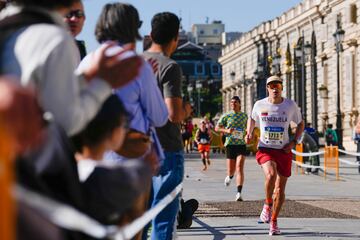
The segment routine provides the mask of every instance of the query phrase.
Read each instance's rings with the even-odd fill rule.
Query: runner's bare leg
[[[244,180],[244,168],[245,156],[241,155],[239,155],[236,160],[236,186],[243,186]]]
[[[267,162],[261,165],[264,173],[265,179],[265,199],[271,199],[273,196],[274,189],[277,176],[276,163],[272,161],[267,161]]]

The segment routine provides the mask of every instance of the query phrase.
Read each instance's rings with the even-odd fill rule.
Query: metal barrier
[[[12,196],[12,188],[14,180],[13,166],[13,162],[14,145],[11,140],[10,135],[2,121],[0,115],[0,191],[1,195],[0,200],[0,239],[9,240],[15,240],[15,204],[14,200]]]
[[[170,203],[172,202],[182,189],[182,183],[181,183],[154,206],[132,222],[124,226],[120,227],[112,225],[113,226],[106,226],[101,224],[95,220],[76,209],[72,207],[54,200],[47,197],[18,186],[15,187],[15,191],[16,197],[28,205],[39,211],[45,217],[54,224],[65,229],[81,232],[96,239],[125,240],[131,239],[148,223]]]
[[[304,169],[299,165],[302,164],[303,164],[303,156],[300,154],[296,154],[295,157],[296,163],[300,163],[298,164],[296,164],[295,172],[298,173],[298,168],[300,167],[301,169],[301,174],[304,174]],[[296,152],[303,153],[303,144],[301,143],[296,145]]]
[[[339,180],[339,154],[338,147],[336,146],[325,146],[324,163],[324,177],[326,180],[327,169],[335,169],[336,175],[336,180]]]

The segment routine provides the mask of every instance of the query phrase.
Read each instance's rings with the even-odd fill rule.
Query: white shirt
[[[270,103],[268,98],[264,98],[264,99],[257,101],[253,107],[251,118],[260,124],[260,136],[259,147],[264,147],[268,148],[281,149],[289,142],[289,134],[288,134],[290,122],[298,124],[302,121],[302,117],[299,109],[295,102],[289,99],[283,98],[283,102],[279,104],[274,104]]]
[[[5,44],[4,50],[0,56],[3,62],[2,66],[5,74],[14,75],[20,79],[21,85],[34,87],[36,91],[38,100],[43,110],[52,113],[56,121],[64,128],[68,135],[73,135],[81,131],[92,118],[96,115],[102,104],[111,95],[111,88],[109,84],[102,80],[98,79],[94,79],[84,87],[80,86],[80,82],[85,80],[79,75],[74,73],[78,63],[78,56],[74,53],[78,51],[73,38],[66,30],[59,15],[55,13],[46,12],[60,25],[44,24],[35,24],[15,32]],[[21,10],[19,7],[9,6],[1,12],[0,19],[18,12]]]

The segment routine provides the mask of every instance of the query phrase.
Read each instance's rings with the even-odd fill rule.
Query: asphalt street
[[[229,187],[224,187],[224,179],[226,175],[226,164],[224,154],[213,154],[211,167],[206,171],[202,171],[202,163],[197,153],[186,154],[185,161],[185,173],[183,197],[185,200],[193,198],[197,199],[201,205],[194,216],[191,228],[178,230],[178,239],[182,240],[189,239],[199,240],[216,239],[295,239],[360,239],[360,177],[356,166],[340,164],[340,180],[337,181],[333,170],[329,171],[325,180],[322,170],[318,175],[308,174],[310,175],[301,174],[301,171],[295,172],[295,167],[293,163],[293,173],[287,183],[286,196],[288,204],[284,206],[284,211],[279,215],[278,223],[282,232],[282,236],[268,236],[268,224],[258,224],[257,219],[261,209],[261,205],[264,198],[263,175],[262,170],[257,164],[254,156],[247,157],[245,164],[245,183],[243,189],[244,202],[235,202],[236,187],[233,180]],[[356,158],[344,156],[348,160],[354,162]]]

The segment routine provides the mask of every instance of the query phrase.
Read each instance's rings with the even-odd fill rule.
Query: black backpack
[[[54,20],[48,15],[48,14],[37,11],[30,9],[25,9],[18,13],[5,18],[0,21],[0,54],[3,50],[4,44],[7,39],[14,33],[20,29],[34,24],[46,23],[49,24],[55,24]],[[3,71],[1,66],[3,65],[0,57],[0,75]]]
[[[333,142],[334,138],[333,140],[333,135],[331,131],[328,131],[328,132],[325,137],[326,139],[326,141],[331,142]]]

